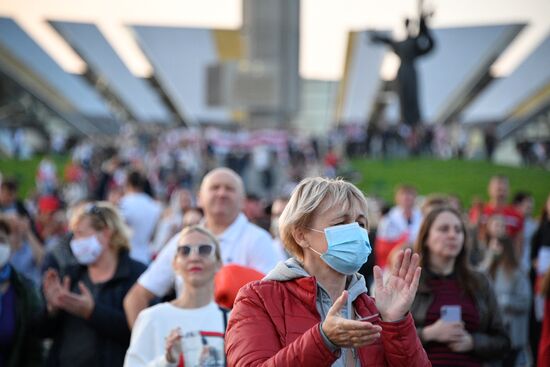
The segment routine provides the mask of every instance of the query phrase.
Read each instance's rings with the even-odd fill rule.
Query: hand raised
[[[398,253],[394,266],[386,280],[384,282],[381,268],[377,266],[374,267],[375,290],[375,297],[376,305],[384,321],[396,321],[400,319],[409,311],[415,296],[417,290],[421,272],[419,265],[419,258],[418,254],[412,254],[411,249],[407,249]]]
[[[322,324],[322,329],[324,333],[332,343],[340,347],[349,348],[357,348],[374,342],[380,337],[381,327],[368,322],[346,319],[340,316],[340,310],[347,305],[348,292],[344,291],[341,296],[337,299],[329,310],[326,318]]]

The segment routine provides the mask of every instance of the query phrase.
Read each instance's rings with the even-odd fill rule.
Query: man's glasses
[[[177,250],[178,254],[184,257],[189,257],[193,252],[204,258],[209,257],[213,255],[215,251],[215,246],[212,244],[206,244],[192,245],[187,244],[178,246]]]

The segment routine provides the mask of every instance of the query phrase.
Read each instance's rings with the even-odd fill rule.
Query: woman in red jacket
[[[364,278],[356,272],[366,261],[371,251],[367,233],[367,207],[364,195],[353,185],[344,181],[319,178],[307,178],[298,185],[280,218],[280,235],[285,248],[294,257],[280,264],[261,281],[250,283],[239,291],[226,332],[226,351],[228,366],[367,366],[429,366],[430,364],[418,338],[409,309],[414,299],[420,275],[419,258],[408,250],[399,254],[394,269],[383,283],[381,269],[375,266],[376,301],[368,296]]]

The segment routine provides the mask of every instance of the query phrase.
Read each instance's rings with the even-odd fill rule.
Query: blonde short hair
[[[179,236],[178,242],[178,246],[184,244],[180,242],[185,236],[193,232],[198,232],[202,234],[208,238],[215,247],[215,256],[217,261],[222,262],[221,255],[220,245],[218,240],[214,234],[204,227],[200,225],[190,225],[181,230]]]
[[[309,226],[312,219],[317,214],[322,213],[329,208],[337,206],[344,212],[348,212],[355,209],[363,213],[366,218],[367,214],[367,202],[365,197],[361,191],[354,185],[341,179],[331,179],[319,177],[312,177],[302,180],[294,190],[288,202],[279,219],[280,236],[286,250],[299,259],[303,259],[303,250],[296,242],[293,236],[293,231],[297,228],[304,228]]]
[[[114,250],[119,252],[123,250],[129,251],[130,247],[130,231],[128,227],[125,223],[118,209],[110,203],[105,201],[101,201],[97,202],[92,202],[78,207],[69,220],[71,229],[73,228],[79,223],[86,218],[90,218],[90,223],[92,228],[97,231],[101,231],[108,228],[112,233],[110,243]]]

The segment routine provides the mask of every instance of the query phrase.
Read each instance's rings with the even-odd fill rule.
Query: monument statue
[[[418,33],[415,35],[410,19],[405,19],[405,26],[407,30],[407,39],[400,41],[396,41],[390,38],[376,33],[372,33],[370,38],[372,42],[387,44],[400,59],[400,66],[398,70],[396,81],[397,90],[399,98],[402,122],[413,127],[421,122],[421,113],[419,105],[419,97],[417,78],[417,72],[415,68],[415,59],[428,53],[433,49],[435,43],[426,24],[426,17],[431,16],[421,11],[420,16]]]

